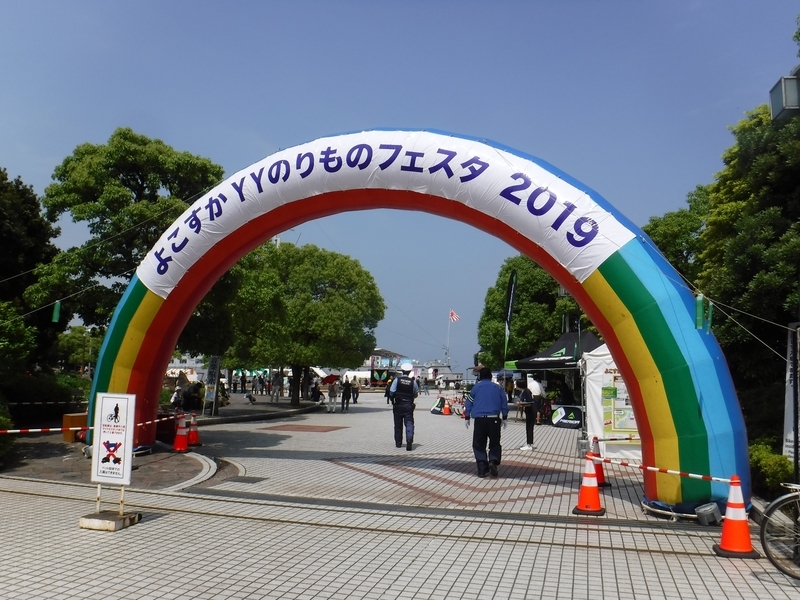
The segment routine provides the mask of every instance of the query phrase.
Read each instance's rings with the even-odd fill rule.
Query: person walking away
[[[419,393],[419,388],[415,380],[410,374],[413,369],[413,365],[407,362],[402,364],[400,368],[403,374],[395,379],[392,383],[389,392],[393,405],[394,435],[396,447],[401,448],[403,439],[403,428],[405,424],[406,442],[406,451],[412,451],[414,432],[414,419],[413,414],[415,407],[414,401]]]
[[[465,425],[468,430],[472,419],[475,421],[473,432],[473,441],[472,445],[479,477],[484,478],[489,473],[494,477],[498,477],[498,467],[501,463],[502,449],[500,444],[501,430],[507,428],[508,406],[507,395],[501,387],[493,382],[491,370],[487,367],[482,367],[479,372],[479,380],[472,389],[465,403]]]
[[[390,404],[391,401],[390,390],[394,380],[390,377],[387,381],[387,383],[385,389],[384,395],[386,399],[386,405]]]
[[[346,377],[342,385],[341,404],[341,412],[349,412],[349,403],[350,403],[352,387],[348,377]]]
[[[339,384],[338,378],[329,384],[328,393],[328,402],[327,413],[335,413],[336,404],[337,398],[339,394]]]
[[[543,399],[543,391],[541,385],[538,381],[532,380],[529,389],[527,380],[524,377],[516,381],[516,385],[520,392],[520,396],[518,401],[526,404],[525,409],[525,418],[526,444],[521,447],[520,450],[533,450],[534,428],[534,422],[539,425]]]
[[[241,393],[246,394],[247,392],[247,377],[243,370],[240,380],[241,392]]]
[[[270,398],[270,403],[277,403],[280,392],[280,386],[282,375],[280,371],[276,371],[273,376],[272,379]]]
[[[358,377],[354,377],[351,383],[352,400],[353,404],[356,404],[360,393],[360,383]]]
[[[257,378],[259,395],[264,395],[265,391],[265,383],[264,379],[263,374],[259,374]]]

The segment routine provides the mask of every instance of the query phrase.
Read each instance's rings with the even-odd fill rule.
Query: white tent
[[[582,354],[581,369],[583,374],[586,399],[586,426],[589,441],[595,437],[599,439],[612,438],[639,437],[627,389],[606,345],[604,344],[595,350]],[[604,457],[616,459],[628,459],[641,461],[641,442],[620,440],[600,443],[600,451]]]

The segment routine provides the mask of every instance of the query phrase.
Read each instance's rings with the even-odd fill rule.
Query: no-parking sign
[[[135,394],[98,393],[95,412],[91,480],[96,483],[109,483],[123,485],[130,485],[133,441],[135,424]]]

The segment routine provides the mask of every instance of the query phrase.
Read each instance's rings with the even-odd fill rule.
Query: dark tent
[[[603,343],[589,330],[581,332],[571,332],[565,333],[553,344],[548,348],[533,356],[513,361],[506,361],[505,369],[528,370],[547,370],[570,369],[578,368],[578,364],[583,352],[591,351],[599,347]]]

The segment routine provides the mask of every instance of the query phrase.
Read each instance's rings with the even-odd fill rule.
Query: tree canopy
[[[751,436],[776,434],[781,421],[774,418],[775,406],[781,406],[785,376],[786,324],[798,320],[798,277],[800,266],[800,118],[773,123],[768,106],[762,105],[747,114],[746,118],[730,129],[736,143],[723,154],[724,167],[711,184],[697,187],[687,198],[689,208],[653,218],[644,229],[674,266],[715,304],[713,329],[727,359]]]
[[[226,360],[247,368],[290,365],[298,379],[301,368],[317,365],[351,367],[360,366],[376,346],[374,331],[385,312],[385,304],[371,274],[363,268],[357,260],[310,245],[300,247],[287,243],[276,244],[266,243],[246,256],[234,267],[241,284],[235,303],[230,304],[235,339]],[[293,387],[293,404],[299,403],[298,385]]]
[[[689,208],[667,213],[660,217],[652,217],[643,229],[660,250],[671,265],[692,285],[696,284],[702,265],[700,257],[703,247],[700,236],[705,226],[709,208],[709,186],[698,185],[687,197]]]
[[[56,261],[40,269],[41,282],[27,293],[30,298],[42,303],[54,300],[53,296],[66,297],[80,290],[88,290],[63,303],[66,314],[78,314],[87,325],[106,325],[136,267],[171,222],[175,220],[198,195],[218,182],[223,177],[223,169],[206,158],[175,150],[158,139],[150,139],[127,128],[120,128],[113,133],[106,144],[81,143],[53,172],[54,183],[47,187],[42,202],[52,223],[67,212],[75,222],[86,222],[91,236],[86,243],[63,253]]]
[[[46,360],[60,330],[64,328],[51,322],[51,311],[33,311],[39,306],[26,301],[24,296],[25,290],[37,281],[36,268],[51,261],[59,251],[50,241],[59,232],[42,216],[40,203],[31,186],[25,185],[19,177],[10,181],[6,169],[0,168],[0,225],[0,301],[4,303],[3,318],[5,330],[0,338],[5,340],[1,347],[13,356],[4,356],[2,362],[15,365]],[[19,323],[6,323],[6,319],[11,319]]]
[[[555,341],[566,328],[567,324],[574,330],[576,319],[584,318],[578,306],[570,296],[559,296],[559,285],[544,269],[527,257],[520,255],[506,260],[501,268],[495,285],[487,291],[483,313],[478,324],[478,340],[480,348],[477,359],[480,363],[493,368],[502,368],[504,362],[506,297],[509,278],[513,270],[517,270],[517,287],[507,354],[508,359],[528,357],[542,350]],[[584,327],[589,324],[584,319]]]
[[[798,319],[798,277],[800,265],[800,117],[783,122],[772,122],[768,107],[763,105],[748,113],[747,117],[731,129],[736,143],[723,154],[724,168],[710,188],[710,208],[706,226],[701,235],[703,267],[699,279],[701,291],[725,304],[715,325],[715,332],[726,353],[737,387],[762,386],[764,381],[783,381],[785,362],[777,358],[785,354],[787,332],[781,327]],[[755,340],[760,340],[775,352],[766,349]]]

